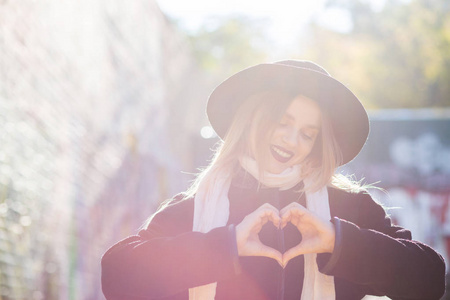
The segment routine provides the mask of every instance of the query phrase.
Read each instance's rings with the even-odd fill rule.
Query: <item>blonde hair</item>
[[[264,171],[268,152],[251,151],[251,138],[259,137],[256,143],[267,144],[276,126],[289,105],[295,97],[300,96],[277,90],[271,90],[252,95],[242,103],[235,116],[223,141],[219,142],[214,155],[209,165],[199,173],[191,185],[184,194],[185,199],[189,198],[194,196],[201,182],[211,186],[208,182],[210,177],[214,174],[228,174],[233,178],[240,168],[239,157],[252,155]],[[322,125],[319,135],[311,152],[306,159],[302,162],[303,176],[309,176],[314,184],[308,187],[308,192],[314,192],[325,186],[329,185],[349,191],[361,191],[361,185],[345,175],[335,174],[336,168],[342,164],[342,154],[328,117],[322,108]],[[251,130],[256,130],[256,134],[251,134]]]

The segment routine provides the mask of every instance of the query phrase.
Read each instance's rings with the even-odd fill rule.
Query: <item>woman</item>
[[[102,260],[102,286],[106,299],[322,299],[361,299],[366,295],[386,295],[394,299],[440,299],[444,290],[445,266],[442,257],[429,247],[412,239],[409,231],[393,225],[382,208],[361,187],[342,176],[334,174],[337,167],[351,161],[360,151],[366,140],[369,129],[367,114],[358,99],[342,84],[333,78],[321,67],[311,62],[291,60],[251,67],[233,75],[216,88],[209,98],[207,112],[211,124],[223,141],[210,165],[198,177],[189,189],[162,207],[139,233],[118,243],[106,252]]]

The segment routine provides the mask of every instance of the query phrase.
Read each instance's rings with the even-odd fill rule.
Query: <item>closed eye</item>
[[[303,133],[300,135],[304,136],[302,137],[308,140],[312,140],[313,138],[313,137]]]
[[[302,131],[301,130],[301,135],[304,139],[309,140],[314,140],[317,135],[317,130],[313,129],[314,130],[308,130],[310,129]]]

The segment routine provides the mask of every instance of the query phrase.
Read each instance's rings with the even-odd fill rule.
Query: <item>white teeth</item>
[[[292,155],[281,150],[276,147],[272,147],[274,151],[282,157],[285,158],[290,158]]]

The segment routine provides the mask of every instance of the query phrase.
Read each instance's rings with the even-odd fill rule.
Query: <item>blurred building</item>
[[[199,72],[189,51],[189,45],[167,20],[153,1],[84,0],[4,1],[0,4],[0,283],[0,299],[103,299],[100,286],[100,258],[107,248],[125,236],[134,233],[161,201],[186,187],[188,177],[179,171],[194,171],[189,136],[194,135],[199,122],[203,119],[204,95],[192,88]]]
[[[367,143],[355,160],[343,168],[343,173],[355,174],[358,179],[364,178],[365,183],[373,183],[384,190],[371,189],[371,194],[384,205],[394,222],[412,231],[413,238],[426,243],[436,249],[446,258],[450,258],[450,109],[423,109],[421,110],[384,110],[370,112],[371,130]]]

